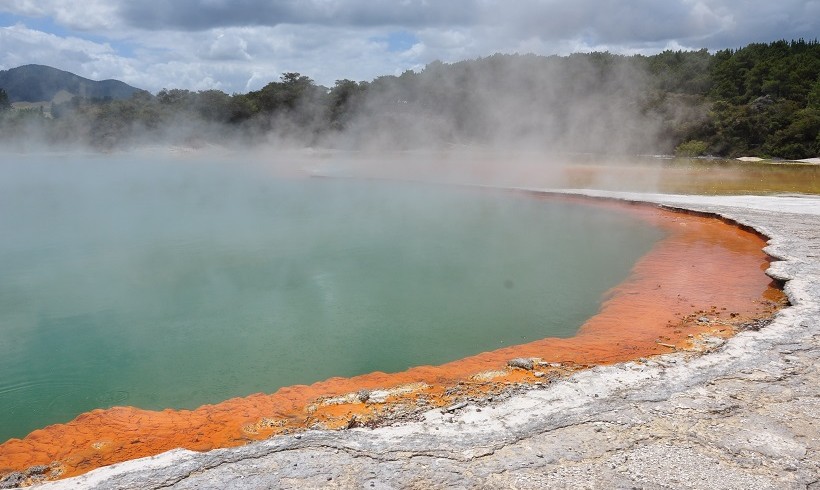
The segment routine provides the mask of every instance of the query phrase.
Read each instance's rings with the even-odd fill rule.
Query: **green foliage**
[[[708,147],[708,143],[700,140],[690,140],[680,144],[675,149],[675,155],[682,157],[694,157],[706,155]]]
[[[280,82],[271,82],[258,91],[249,93],[248,97],[253,101],[260,112],[272,114],[281,111],[294,111],[300,103],[314,94],[316,87],[311,79],[298,73],[289,72],[283,74]]]
[[[363,101],[363,96],[367,90],[368,84],[364,82],[360,83],[346,79],[336,81],[334,87],[330,89],[328,101],[328,119],[330,127],[335,130],[343,130],[352,117],[357,114],[359,107]]]
[[[736,51],[724,50],[714,54],[710,70],[713,86],[708,94],[714,102],[709,124],[713,131],[707,136],[711,146],[721,156],[757,155],[796,159],[818,156],[816,113],[811,110],[820,107],[820,42],[801,40],[795,41],[779,41],[768,44],[751,44]]]
[[[12,108],[7,94],[4,89],[0,88],[0,112],[6,111]]]
[[[801,40],[789,42],[779,41],[769,44],[751,44],[736,51],[728,50],[720,51],[714,55],[711,70],[711,76],[714,84],[711,94],[715,99],[731,101],[736,104],[748,103],[759,97],[766,96],[789,99],[804,104],[809,93],[820,72],[820,45],[817,41],[809,42]]]
[[[817,80],[809,92],[807,98],[807,108],[820,109],[820,76]]]
[[[795,112],[793,116],[783,119],[780,125],[764,143],[763,148],[766,153],[789,159],[798,159],[820,155],[820,108],[807,108]]]
[[[709,91],[712,85],[712,80],[709,74],[709,68],[712,58],[706,49],[689,52],[668,50],[653,56],[644,58],[648,70],[654,80],[654,84],[657,89],[664,92],[692,94],[703,94]]]

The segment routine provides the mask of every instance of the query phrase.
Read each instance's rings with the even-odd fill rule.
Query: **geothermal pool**
[[[68,421],[88,410],[124,404],[148,409],[187,408],[291,385],[376,371],[393,372],[424,364],[440,364],[477,353],[547,337],[569,337],[597,310],[606,291],[626,278],[633,265],[664,233],[630,214],[577,204],[540,200],[509,192],[414,184],[274,176],[264,165],[97,156],[93,157],[21,157],[0,166],[0,442],[50,424]]]

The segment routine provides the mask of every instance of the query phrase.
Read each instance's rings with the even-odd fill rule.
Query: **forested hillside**
[[[10,102],[33,102],[50,101],[61,91],[90,99],[126,99],[139,90],[118,80],[93,81],[74,74],[43,65],[26,65],[0,72],[0,88],[4,89]]]
[[[0,101],[0,141],[17,145],[28,136],[53,145],[88,144],[102,149],[157,142],[195,144],[209,141],[244,145],[273,141],[290,144],[343,148],[413,148],[464,145],[482,147],[522,147],[555,151],[630,154],[676,152],[681,155],[754,156],[796,159],[820,156],[820,42],[799,40],[749,45],[737,50],[676,52],[668,51],[652,56],[625,56],[602,53],[575,54],[568,56],[500,55],[449,64],[434,61],[419,72],[408,71],[399,76],[384,76],[368,82],[340,80],[327,89],[298,73],[288,73],[257,91],[231,95],[215,90],[195,92],[181,89],[162,90],[155,95],[139,91],[126,100],[105,100],[77,97],[68,102],[53,105],[50,113],[11,110]]]
[[[781,41],[769,44],[751,44],[737,51],[727,50],[717,52],[711,59],[708,72],[711,84],[703,90],[710,105],[709,117],[703,125],[691,129],[687,137],[706,142],[709,153],[732,156],[743,154],[797,159],[820,156],[820,53],[820,44],[816,41],[808,42],[802,40],[789,42]]]

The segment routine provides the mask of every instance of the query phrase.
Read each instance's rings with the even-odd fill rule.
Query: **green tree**
[[[288,111],[296,109],[303,99],[311,95],[316,87],[310,78],[295,72],[287,72],[282,75],[279,82],[271,82],[258,91],[247,94],[255,101],[262,112],[273,113],[281,111]]]
[[[245,94],[235,94],[230,97],[228,108],[228,122],[235,124],[244,122],[250,120],[259,111],[252,98]]]
[[[334,87],[329,91],[328,113],[328,121],[331,128],[339,130],[343,129],[347,123],[354,114],[358,106],[365,95],[367,88],[367,84],[363,82],[361,84],[347,79],[336,81]]]
[[[809,108],[820,109],[820,79],[819,77],[811,89],[807,97],[807,104]]]
[[[678,145],[675,149],[675,155],[683,157],[693,157],[702,156],[706,154],[708,147],[708,142],[697,140],[691,140]]]
[[[157,93],[157,99],[162,105],[171,106],[179,108],[189,105],[194,97],[194,95],[191,91],[182,89],[168,89],[164,88]]]
[[[199,116],[204,120],[218,122],[228,122],[231,118],[231,105],[230,96],[219,90],[207,90],[198,92],[195,98],[194,107]]]
[[[11,104],[10,104],[8,96],[4,89],[0,88],[0,112],[6,111],[10,109],[11,109]]]

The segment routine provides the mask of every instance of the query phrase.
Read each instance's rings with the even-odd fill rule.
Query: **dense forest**
[[[797,159],[820,156],[820,42],[799,40],[754,44],[735,50],[666,51],[653,56],[589,53],[566,56],[500,55],[449,64],[434,61],[418,72],[408,71],[398,76],[382,76],[366,83],[340,79],[329,89],[298,73],[288,73],[257,91],[230,95],[217,90],[198,91],[164,89],[154,95],[142,90],[123,100],[76,97],[45,109],[11,109],[4,91],[0,90],[0,141],[5,147],[46,143],[59,146],[86,145],[106,149],[156,143],[199,145],[208,143],[246,145],[262,142],[349,149],[380,148],[401,149],[457,146],[500,147],[518,146],[556,151],[630,154],[645,153],[675,153],[686,156],[712,155],[725,157],[752,156]]]

